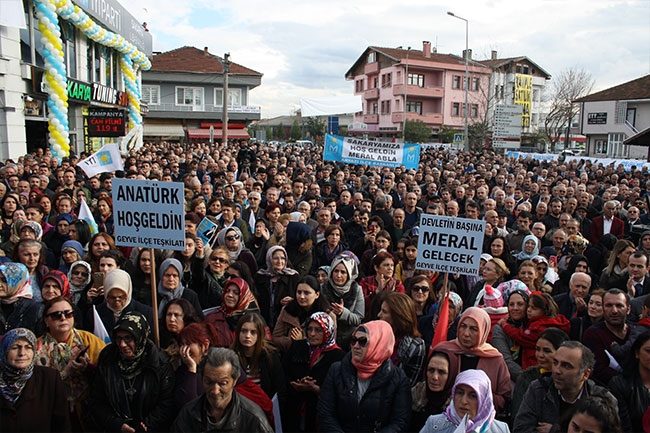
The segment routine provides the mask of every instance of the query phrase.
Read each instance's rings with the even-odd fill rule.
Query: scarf
[[[63,371],[72,357],[72,351],[78,347],[84,347],[85,345],[77,330],[73,329],[66,342],[58,342],[49,332],[37,340],[36,359],[38,365],[48,367],[54,368],[61,372]],[[73,402],[83,395],[90,385],[89,376],[83,372],[76,370],[72,370],[71,374],[66,378],[65,383],[70,387],[69,400]]]
[[[243,314],[254,303],[256,307],[256,300],[246,281],[240,278],[234,278],[229,280],[224,288],[224,292],[227,287],[234,284],[239,288],[240,292],[239,300],[235,308],[229,308],[223,303],[221,307],[224,312],[226,317],[231,317],[237,314]]]
[[[318,312],[313,314],[312,314],[307,322],[307,326],[312,322],[317,323],[323,330],[323,342],[320,346],[312,347],[309,342],[309,339],[306,340],[310,350],[310,357],[309,364],[312,368],[320,358],[323,353],[339,348],[335,340],[336,328],[334,322],[329,314],[322,312]]]
[[[9,331],[5,334],[0,342],[0,392],[3,398],[13,404],[17,402],[28,380],[32,377],[35,360],[34,356],[30,365],[22,369],[11,366],[7,362],[7,353],[12,345],[19,339],[25,340],[31,344],[34,349],[36,348],[36,337],[30,330],[23,328],[16,328]]]
[[[490,378],[481,370],[467,370],[458,374],[451,395],[454,395],[458,385],[465,385],[470,387],[476,392],[478,400],[478,407],[476,415],[467,422],[465,433],[469,433],[477,431],[485,431],[491,424],[495,417],[496,412],[494,408],[492,394]],[[457,412],[452,398],[451,403],[445,412],[446,418],[452,423],[458,427],[462,419]]]
[[[517,259],[522,260],[531,260],[539,254],[539,239],[534,235],[530,234],[525,237],[522,243],[521,250],[517,255]],[[535,247],[532,253],[525,253],[525,245],[527,241],[531,241],[535,242]]]
[[[43,286],[47,279],[51,279],[55,281],[59,287],[61,292],[61,296],[67,299],[71,299],[70,287],[67,276],[64,273],[57,270],[51,270],[45,274],[41,279]]]
[[[361,331],[365,331],[368,337],[367,349],[364,358],[360,361],[356,361],[353,357],[351,361],[357,371],[358,377],[363,380],[371,378],[377,370],[385,361],[391,357],[395,343],[395,338],[390,324],[381,320],[374,320],[366,323],[358,327],[354,332]]]
[[[182,283],[184,273],[183,271],[183,267],[179,260],[172,258],[168,258],[161,263],[159,271],[159,279],[157,287],[157,292],[160,296],[159,311],[159,318],[162,318],[165,305],[174,299],[180,299],[182,296],[185,288]],[[172,290],[164,287],[162,282],[165,271],[172,266],[178,271],[179,275],[178,285]]]
[[[485,358],[502,357],[501,353],[495,348],[487,342],[487,340],[491,327],[490,315],[482,309],[478,307],[469,307],[462,315],[458,324],[458,330],[465,319],[471,318],[475,320],[479,328],[478,343],[476,347],[469,349],[461,345],[458,339],[442,342],[435,346],[435,350],[445,351],[459,355],[464,354]]]
[[[73,304],[77,305],[83,294],[85,288],[90,282],[92,278],[92,268],[90,264],[84,261],[80,260],[80,261],[73,262],[67,274],[68,279],[71,293],[71,297]],[[88,274],[85,281],[81,286],[77,286],[72,283],[72,272],[79,266],[84,267]]]
[[[112,341],[116,341],[116,336],[118,331],[125,331],[129,333],[134,337],[135,349],[135,355],[131,358],[124,358],[120,355],[118,363],[118,367],[124,379],[131,380],[141,373],[144,363],[146,350],[150,344],[148,338],[150,330],[149,325],[144,315],[136,311],[132,311],[126,313],[118,319],[112,333]]]
[[[337,297],[341,298],[350,291],[352,285],[359,275],[357,263],[352,257],[344,254],[341,254],[335,257],[330,266],[330,270],[328,276],[328,281],[334,293]],[[332,279],[332,274],[334,270],[341,263],[346,269],[348,274],[348,278],[346,282],[343,286],[337,286]]]
[[[29,282],[29,278],[30,278],[28,269],[21,263],[9,262],[0,266],[0,273],[2,273],[7,283],[8,292],[6,297],[0,299],[3,304],[12,304],[22,299],[33,299],[33,290]]]
[[[115,319],[119,318],[123,310],[131,303],[132,295],[132,284],[130,276],[128,273],[120,269],[114,269],[105,274],[104,285],[105,299],[107,298],[111,291],[118,289],[122,291],[126,294],[127,298],[124,303],[124,307],[120,309],[117,309],[113,307],[105,300],[106,307],[113,312]]]
[[[244,248],[244,244],[243,235],[240,229],[235,226],[233,226],[226,229],[220,231],[217,236],[217,241],[218,245],[225,246],[226,244],[226,236],[230,233],[234,233],[239,236],[238,248],[234,251],[227,249],[232,262],[236,261]]]
[[[266,269],[262,269],[257,272],[258,274],[270,277],[274,277],[282,275],[294,275],[298,273],[297,271],[288,267],[288,257],[285,249],[281,246],[274,246],[269,248],[266,254]],[[280,251],[284,254],[286,261],[287,265],[281,270],[277,271],[273,268],[272,257],[276,251]]]

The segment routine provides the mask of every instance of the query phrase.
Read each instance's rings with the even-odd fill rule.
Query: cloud
[[[526,55],[552,75],[568,67],[581,67],[590,72],[596,81],[595,91],[650,73],[650,29],[647,18],[650,13],[650,0],[539,0],[532,2],[512,0],[493,0],[486,2],[473,2],[470,9],[465,2],[450,3],[439,0],[411,0],[406,5],[382,0],[332,0],[325,2],[241,0],[196,0],[192,2],[165,0],[139,0],[136,8],[124,0],[120,0],[135,17],[146,22],[154,38],[154,51],[166,51],[186,45],[202,48],[206,46],[214,54],[230,53],[232,60],[264,74],[261,86],[251,91],[249,103],[262,106],[264,116],[288,115],[298,105],[300,97],[318,97],[353,94],[353,85],[344,78],[345,73],[369,45],[392,47],[400,46],[421,49],[423,40],[428,40],[442,53],[460,54],[465,47],[465,24],[445,13],[450,10],[469,21],[469,44],[475,59],[487,58],[492,50],[497,49],[500,57]]]

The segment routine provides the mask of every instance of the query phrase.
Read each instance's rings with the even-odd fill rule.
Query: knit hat
[[[287,246],[297,247],[306,241],[311,238],[311,231],[308,225],[304,223],[296,222],[291,221],[288,225],[286,229],[286,240]]]
[[[500,308],[504,306],[504,301],[501,293],[498,288],[494,288],[490,285],[486,285],[485,288],[484,305],[487,307]]]
[[[85,253],[84,252],[83,247],[80,242],[73,240],[67,240],[69,241],[65,241],[61,247],[61,251],[65,250],[67,248],[71,248],[75,250],[78,254],[79,258],[83,258]]]

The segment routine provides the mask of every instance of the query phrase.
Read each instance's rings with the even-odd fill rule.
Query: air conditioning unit
[[[31,80],[32,78],[32,69],[31,65],[27,64],[21,64],[21,77],[26,80]]]

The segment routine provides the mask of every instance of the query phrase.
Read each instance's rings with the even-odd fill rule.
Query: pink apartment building
[[[449,54],[440,54],[432,50],[430,42],[424,40],[422,50],[396,48],[368,47],[347,72],[346,79],[355,81],[355,95],[361,95],[363,111],[355,114],[353,126],[348,131],[354,133],[366,133],[373,136],[386,138],[401,137],[405,113],[408,120],[420,120],[432,128],[434,136],[444,124],[462,131],[464,124],[464,114],[465,92],[464,88],[465,68],[465,58]],[[469,50],[469,123],[488,121],[487,117],[489,101],[491,68],[471,60],[471,50]]]

